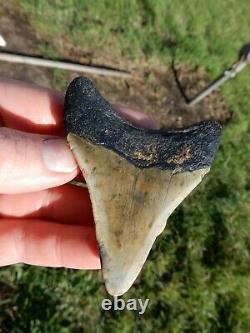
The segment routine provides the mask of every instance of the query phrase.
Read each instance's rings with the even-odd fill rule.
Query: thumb
[[[19,193],[35,191],[61,185],[71,180],[77,175],[78,169],[75,160],[65,139],[54,136],[27,133],[3,127],[0,127],[0,193]]]

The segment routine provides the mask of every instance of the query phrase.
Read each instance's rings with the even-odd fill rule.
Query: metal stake
[[[199,102],[203,99],[229,79],[233,78],[249,64],[250,64],[250,44],[244,45],[240,52],[238,61],[235,63],[220,76],[200,92],[188,101],[187,104],[189,107],[193,106]]]
[[[113,69],[104,68],[93,66],[85,65],[77,63],[72,63],[64,61],[47,59],[40,58],[38,57],[30,56],[23,54],[17,54],[5,51],[0,51],[0,61],[5,61],[15,63],[31,65],[52,68],[56,68],[66,70],[96,74],[107,76],[121,77],[126,78],[131,77],[131,74],[125,71]]]

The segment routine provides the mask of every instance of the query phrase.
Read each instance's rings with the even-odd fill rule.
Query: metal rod
[[[250,64],[250,43],[244,45],[243,46],[240,50],[239,54],[238,61],[235,63],[227,70],[220,76],[200,92],[192,98],[187,101],[187,105],[191,107],[198,103],[212,92],[219,87],[225,82],[232,78],[233,78],[240,72],[249,64]]]
[[[0,34],[0,47],[6,47],[7,44],[3,36]]]
[[[96,74],[107,76],[123,77],[124,78],[130,77],[131,75],[130,73],[113,69],[100,68],[98,67],[72,63],[61,61],[52,60],[40,58],[24,55],[13,54],[8,52],[0,52],[0,60],[15,63],[26,64],[30,65],[46,67],[51,68],[56,68],[66,70]]]
[[[234,64],[231,68],[227,70],[219,77],[210,84],[200,92],[188,101],[187,104],[189,107],[193,106],[199,102],[219,87],[224,83],[230,79],[234,77],[248,65],[250,63],[245,59],[240,59],[239,61]]]

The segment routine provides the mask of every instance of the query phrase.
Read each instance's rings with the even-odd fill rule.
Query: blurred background
[[[207,119],[215,119],[224,124],[222,143],[211,171],[202,183],[171,216],[164,232],[157,240],[141,273],[131,290],[123,296],[125,300],[132,298],[150,299],[146,312],[142,316],[132,311],[103,311],[100,306],[102,299],[109,297],[104,288],[100,272],[81,271],[17,265],[0,269],[0,332],[63,332],[112,332],[227,333],[250,333],[250,245],[249,158],[250,82],[248,69],[192,109],[186,108],[176,81],[178,80],[187,96],[192,96],[210,80],[222,72],[236,60],[241,46],[249,42],[250,0],[185,0],[129,0],[125,1],[99,0],[94,1],[60,0],[53,1],[37,0],[0,0],[0,33],[8,43],[4,50],[56,59],[66,59],[92,66],[109,67],[130,72],[131,78],[106,77],[88,74],[109,101],[125,105],[152,115],[160,126],[180,127]],[[56,89],[64,93],[69,82],[81,73],[0,62],[0,77],[13,78]]]

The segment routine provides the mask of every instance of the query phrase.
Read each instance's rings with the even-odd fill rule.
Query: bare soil
[[[204,120],[213,119],[223,123],[231,119],[231,113],[222,96],[219,92],[215,92],[194,107],[191,108],[187,106],[176,82],[176,75],[187,97],[194,95],[210,81],[207,75],[202,70],[192,69],[181,66],[175,68],[176,74],[171,66],[167,68],[161,67],[148,67],[146,63],[141,63],[140,67],[121,59],[119,66],[123,69],[132,69],[132,78],[127,79],[115,78],[87,74],[96,84],[106,99],[113,103],[124,105],[151,115],[159,126],[170,127],[184,127]],[[6,39],[8,50],[39,55],[38,43],[47,43],[59,53],[61,57],[90,64],[93,50],[88,53],[82,52],[68,40],[48,41],[36,31],[15,0],[0,4],[0,33]],[[56,79],[54,70],[26,65],[19,65],[0,61],[0,73],[1,77],[17,79],[60,90],[64,92],[67,86],[74,77],[85,74],[64,71],[60,73],[60,80]],[[102,55],[98,49],[95,54],[95,58],[98,64],[108,65],[112,63],[112,55]]]

